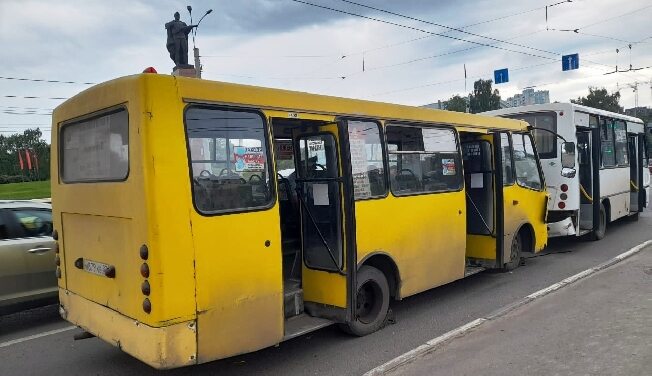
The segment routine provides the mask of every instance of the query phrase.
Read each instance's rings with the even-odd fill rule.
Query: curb
[[[638,253],[648,246],[652,244],[652,240],[648,240],[609,260],[596,266],[583,271],[554,284],[533,293],[514,303],[498,309],[492,312],[485,317],[479,318],[457,328],[447,332],[375,368],[366,372],[363,376],[376,376],[383,375],[393,370],[435,350],[439,347],[452,339],[460,337],[490,321],[501,317],[514,310],[530,303],[553,292],[561,289],[618,263]]]

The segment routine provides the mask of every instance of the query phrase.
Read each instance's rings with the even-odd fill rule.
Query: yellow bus
[[[155,368],[164,369],[206,362],[264,348],[334,323],[355,335],[366,335],[385,325],[389,303],[487,268],[511,269],[518,266],[521,252],[538,252],[547,244],[545,184],[527,123],[520,121],[155,74],[141,74],[113,80],[93,87],[66,101],[54,111],[52,133],[52,192],[61,316]]]

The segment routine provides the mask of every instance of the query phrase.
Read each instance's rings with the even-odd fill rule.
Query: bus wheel
[[[385,276],[380,270],[364,264],[359,270],[357,276],[356,308],[354,314],[354,320],[345,324],[340,326],[345,332],[358,336],[364,336],[380,329],[383,325],[388,313],[390,299],[389,286]]]
[[[503,271],[510,271],[516,269],[520,264],[521,256],[523,249],[523,243],[524,239],[521,230],[514,235],[510,249],[510,258],[508,262],[503,266]]]
[[[604,206],[601,202],[600,207],[600,211],[598,228],[592,232],[592,239],[597,241],[603,239],[605,235],[606,229],[606,211]]]

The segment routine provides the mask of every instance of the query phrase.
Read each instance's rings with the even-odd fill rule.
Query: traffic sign
[[[503,69],[495,70],[494,73],[494,82],[497,84],[505,83],[509,81],[509,76],[507,67]]]
[[[563,55],[562,58],[562,71],[574,70],[579,68],[579,54],[575,53],[577,54]]]

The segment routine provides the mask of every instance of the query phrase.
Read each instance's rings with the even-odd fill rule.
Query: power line
[[[347,0],[340,0],[340,1],[373,10],[410,20],[419,22],[447,29],[451,31],[456,31],[465,34],[497,42],[511,45],[536,51],[552,54],[557,54],[557,53],[521,44],[482,35],[464,30],[460,28],[452,27],[438,23],[429,21],[414,17],[405,15],[390,11]],[[572,2],[568,0],[559,4]]]
[[[554,59],[549,57],[511,49],[489,44],[469,40],[440,33],[433,32],[415,27],[410,26],[363,15],[338,9],[316,4],[310,2],[299,0],[290,0],[294,2],[344,14],[390,25],[421,32],[433,35],[464,42],[478,45],[492,48],[539,58],[551,60]]]
[[[58,100],[62,100],[69,99],[66,97],[49,97],[29,96],[25,96],[9,95],[5,95],[2,97],[7,98],[27,99],[39,99]]]
[[[606,22],[632,14],[650,8],[652,8],[652,4],[647,6],[643,7],[620,15],[601,20],[584,26],[578,29],[583,29],[587,28]]]
[[[0,79],[8,80],[25,81],[35,82],[54,83],[76,84],[89,85],[93,85],[97,83],[89,82],[84,82],[66,81],[54,80],[38,79],[26,78],[8,77],[4,77],[0,76]]]

